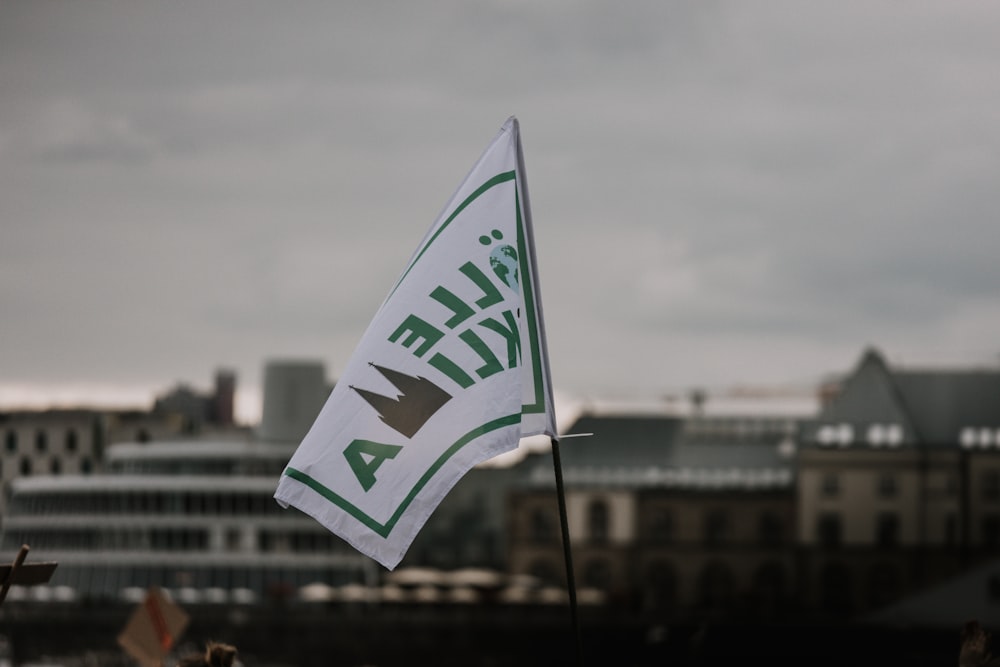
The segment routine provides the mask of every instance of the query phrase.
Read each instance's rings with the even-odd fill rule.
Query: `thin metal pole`
[[[569,532],[564,489],[558,440],[551,437],[551,446],[555,476],[562,538],[572,623],[576,646],[578,665],[583,665],[583,656],[580,627],[579,622],[577,600]]]

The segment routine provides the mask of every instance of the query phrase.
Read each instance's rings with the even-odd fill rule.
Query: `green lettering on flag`
[[[385,460],[395,458],[403,446],[386,444],[360,439],[356,439],[349,444],[343,453],[355,475],[366,492],[376,483],[375,473]]]

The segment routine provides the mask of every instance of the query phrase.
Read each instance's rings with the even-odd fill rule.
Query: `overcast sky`
[[[254,413],[264,363],[279,358],[321,360],[334,380],[413,250],[468,170],[508,116],[519,117],[532,201],[541,286],[555,389],[564,395],[656,397],[697,387],[719,390],[736,385],[809,386],[828,374],[849,371],[869,344],[882,350],[890,362],[913,366],[998,366],[1000,348],[1000,4],[991,2],[664,2],[496,1],[360,2],[16,2],[2,0],[0,18],[0,402],[145,400],[181,382],[208,390],[216,368],[236,369],[245,415]]]

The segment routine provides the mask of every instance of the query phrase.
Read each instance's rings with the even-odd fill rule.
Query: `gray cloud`
[[[850,365],[866,344],[880,344],[892,358],[935,363],[995,363],[1000,307],[996,304],[1000,154],[998,9],[985,3],[784,3],[752,7],[737,3],[468,3],[440,0],[428,4],[297,2],[293,11],[267,3],[4,3],[0,10],[0,86],[5,92],[0,124],[0,308],[4,314],[0,383],[113,382],[153,386],[207,377],[216,365],[232,365],[250,385],[269,356],[319,356],[337,372],[417,242],[498,126],[512,113],[522,121],[554,375],[564,392],[657,392],[699,384],[809,380]]]

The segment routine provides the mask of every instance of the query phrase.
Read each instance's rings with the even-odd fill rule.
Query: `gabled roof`
[[[968,369],[916,370],[890,367],[876,349],[868,348],[853,372],[844,382],[838,394],[820,413],[816,425],[843,424],[862,426],[895,424],[901,426],[905,443],[955,444],[964,429],[992,428],[1000,436],[1000,370],[982,369]]]
[[[894,378],[920,438],[928,442],[954,442],[957,436],[963,429],[988,427],[1000,429],[1000,372],[985,370],[963,371],[894,371]]]

